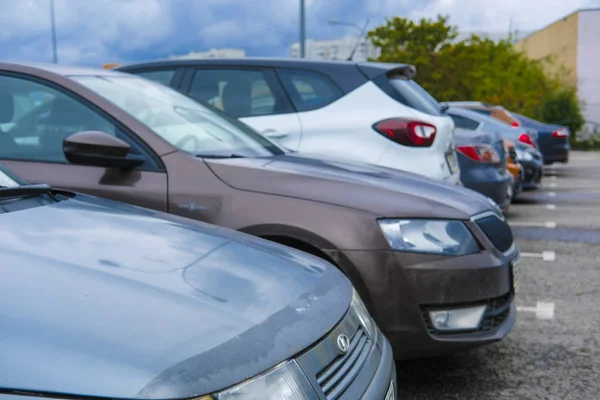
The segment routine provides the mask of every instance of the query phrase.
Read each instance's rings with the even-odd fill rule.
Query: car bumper
[[[360,399],[377,400],[383,400],[390,389],[390,385],[393,385],[393,391],[397,396],[397,388],[395,363],[392,348],[389,342],[380,331],[378,341],[380,344],[382,355],[380,364],[368,387]]]
[[[567,146],[556,146],[551,149],[541,149],[543,156],[545,166],[546,165],[556,163],[554,162],[567,163],[569,160],[569,156],[570,148]]]
[[[371,310],[379,326],[391,343],[396,359],[427,357],[471,348],[500,340],[508,334],[515,321],[514,301],[505,296],[511,296],[510,264],[519,255],[515,247],[507,254],[485,252],[459,257],[447,257],[386,251],[344,251],[344,257],[349,264],[340,267],[353,269],[352,274],[360,276],[355,286]],[[458,308],[468,305],[487,305],[503,300],[508,303],[508,311],[498,318],[492,326],[464,333],[449,335],[439,335],[432,331],[425,312],[430,308]]]
[[[495,167],[490,166],[489,168],[461,168],[461,180],[464,186],[487,196],[493,200],[502,208],[508,207],[510,203],[509,189],[514,181],[508,172],[503,173],[499,172]]]
[[[394,152],[389,152],[379,159],[375,164],[383,167],[405,171],[425,176],[432,179],[455,185],[461,185],[460,172],[458,167],[454,170],[450,170],[450,164],[446,158],[446,155],[437,153],[421,154],[416,150],[412,155]]]

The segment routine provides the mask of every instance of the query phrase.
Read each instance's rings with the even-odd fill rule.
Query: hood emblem
[[[339,350],[342,354],[346,354],[348,351],[350,346],[350,342],[347,336],[343,334],[342,334],[337,337],[337,346]]]

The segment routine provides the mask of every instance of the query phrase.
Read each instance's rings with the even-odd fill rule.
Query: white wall
[[[584,101],[584,117],[588,120],[600,123],[600,10],[595,10],[591,11],[584,11],[579,13],[578,43],[577,60],[578,92],[580,99]]]

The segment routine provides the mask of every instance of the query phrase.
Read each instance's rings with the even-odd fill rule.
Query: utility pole
[[[53,57],[53,61],[55,64],[58,63],[57,49],[56,36],[55,15],[54,12],[54,0],[49,0],[50,9],[51,27],[51,35],[52,45]]]
[[[305,58],[305,0],[300,0],[300,58]]]

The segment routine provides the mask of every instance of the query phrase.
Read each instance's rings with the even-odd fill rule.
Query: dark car
[[[543,123],[519,114],[513,113],[522,126],[536,130],[538,138],[538,147],[543,156],[543,160],[544,164],[552,164],[556,162],[567,163],[569,159],[570,146],[569,142],[570,134],[570,129],[565,126]]]
[[[530,190],[539,188],[543,174],[544,159],[542,155],[538,150],[531,146],[523,143],[516,143],[516,152],[517,160],[523,169],[523,189]]]
[[[522,163],[523,169],[529,169],[523,173],[523,188],[534,189],[538,187],[542,178],[542,166],[539,165],[543,157],[539,150],[528,140],[521,140],[524,134],[520,128],[511,126],[503,122],[472,110],[464,109],[457,107],[450,107],[447,112],[453,119],[457,127],[478,132],[494,132],[498,133],[505,139],[509,140],[514,143],[518,150],[522,151]]]
[[[489,197],[499,205],[503,211],[507,210],[513,197],[513,179],[506,167],[507,159],[502,137],[498,133],[482,131],[474,131],[457,128],[455,132],[455,138],[458,158],[461,174],[461,180],[464,186]]]
[[[113,71],[54,66],[31,66],[0,63],[0,96],[5,107],[0,109],[1,140],[0,160],[28,181],[110,198],[239,230],[311,253],[335,264],[349,277],[394,347],[396,357],[427,355],[472,347],[502,339],[510,331],[515,319],[513,270],[518,270],[519,253],[513,242],[511,231],[498,207],[490,200],[462,187],[429,180],[413,174],[378,167],[333,160],[325,160],[286,151],[237,120],[201,104],[168,87],[136,76]],[[16,98],[32,102],[28,109],[18,108]]]
[[[335,268],[317,257],[248,235],[172,215],[39,185],[28,185],[15,181],[0,168],[1,293],[0,324],[2,328],[0,384],[4,396],[14,394],[16,398],[199,399],[226,399],[289,398],[289,392],[302,399],[343,398],[385,399],[395,391],[395,368],[390,345],[377,328],[347,278]]]

